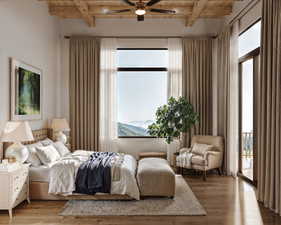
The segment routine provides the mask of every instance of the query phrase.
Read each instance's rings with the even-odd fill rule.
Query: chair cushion
[[[203,156],[207,153],[205,152],[212,150],[213,146],[211,145],[204,144],[194,143],[194,144],[191,151],[194,154]]]

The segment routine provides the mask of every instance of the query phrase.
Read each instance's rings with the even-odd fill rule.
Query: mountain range
[[[149,136],[148,132],[147,134],[147,129],[144,128],[140,126],[135,126],[130,124],[122,123],[118,122],[118,136]],[[144,122],[143,125],[145,124]]]

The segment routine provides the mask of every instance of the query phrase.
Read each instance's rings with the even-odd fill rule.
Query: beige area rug
[[[202,215],[206,215],[206,212],[197,199],[190,188],[181,175],[176,175],[176,193],[174,199],[162,198],[148,198],[143,200],[137,201],[107,201],[85,200],[71,200],[67,202],[62,211],[59,215],[64,216],[183,216]]]

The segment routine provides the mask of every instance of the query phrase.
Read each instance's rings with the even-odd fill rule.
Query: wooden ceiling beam
[[[81,14],[79,10],[75,7],[71,6],[50,6],[49,9],[49,13],[54,16],[58,15],[62,17],[67,17],[67,15],[75,15],[75,18],[79,17],[80,13]],[[232,11],[232,6],[216,6],[218,7],[213,7],[203,10],[200,17],[202,17],[207,16],[211,14],[215,16],[218,14],[218,16],[225,15],[229,15]],[[94,7],[90,6],[88,9],[88,14],[91,16],[104,15],[104,17],[109,16],[113,15],[111,14],[106,14],[106,11],[124,9],[124,7],[117,6],[105,7]],[[191,16],[192,14],[192,7],[179,7],[177,8],[173,8],[173,9],[177,11],[176,15],[169,15],[172,16],[180,15]],[[132,12],[127,12],[129,13],[112,14],[115,15],[120,15],[118,16],[126,15],[135,14]],[[155,15],[159,15],[160,14],[156,13],[147,12],[147,14]],[[172,9],[168,7],[159,7],[157,8],[164,9]]]
[[[86,1],[78,0],[73,0],[74,3],[81,14],[82,17],[85,21],[90,27],[94,27],[95,25],[95,18],[91,15],[89,13],[89,9],[87,4]]]
[[[192,26],[197,19],[198,19],[205,8],[207,6],[208,0],[199,0],[199,1],[194,3],[193,11],[191,16],[189,17],[187,17],[186,24],[186,26]]]
[[[95,24],[95,18],[133,18],[137,16],[134,13],[134,6],[129,6],[120,0],[37,0],[40,1],[45,1],[49,6],[49,11],[51,15],[58,16],[62,18],[67,18],[84,19],[88,25],[93,27]],[[147,11],[146,18],[186,18],[186,26],[192,26],[198,18],[219,18],[231,14],[233,5],[233,2],[240,0],[163,0],[154,6],[146,8],[155,8],[171,10],[175,10],[176,14],[172,15],[154,13]],[[118,14],[107,14],[108,11],[115,10],[125,9],[127,8],[133,9],[132,11]],[[150,0],[144,0],[144,2],[148,2]],[[138,0],[130,0],[135,2]]]

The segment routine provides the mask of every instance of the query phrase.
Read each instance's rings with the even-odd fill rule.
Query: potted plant
[[[162,106],[157,109],[156,114],[156,122],[152,124],[148,127],[148,133],[152,136],[161,138],[165,138],[166,142],[170,145],[176,137],[177,140],[180,137],[181,133],[185,133],[189,131],[195,124],[199,119],[199,115],[195,112],[192,104],[187,101],[184,97],[180,97],[176,100],[174,97],[170,97],[167,104]]]

